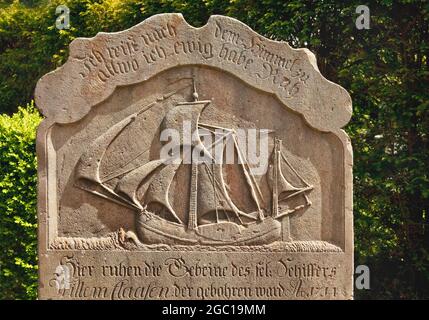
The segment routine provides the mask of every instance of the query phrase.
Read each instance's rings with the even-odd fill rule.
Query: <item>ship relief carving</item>
[[[214,109],[211,99],[201,100],[196,77],[190,77],[179,82],[188,82],[188,91],[181,89],[167,93],[144,105],[137,111],[111,126],[95,139],[81,155],[74,169],[74,186],[109,202],[113,202],[133,212],[135,216],[135,233],[121,229],[118,236],[106,240],[107,247],[119,248],[127,239],[133,244],[152,244],[195,246],[263,246],[278,242],[290,243],[294,241],[290,231],[290,217],[312,207],[312,193],[315,187],[299,172],[301,168],[293,165],[289,159],[281,139],[274,130],[257,129],[267,135],[267,164],[263,173],[257,172],[249,159],[248,145],[241,143],[243,139],[232,122],[230,126],[214,121],[202,121],[201,116],[207,107]],[[158,143],[147,146],[147,150],[134,150],[133,165],[110,169],[108,165],[109,149],[133,123],[155,108],[165,111],[160,122]],[[175,132],[179,139],[175,146],[171,141],[162,141],[162,132]],[[66,248],[71,246],[63,241],[55,244],[57,248]],[[103,243],[93,238],[90,248],[99,246]],[[140,161],[138,156],[149,151],[151,156]],[[182,94],[182,101],[173,100],[178,94]],[[170,148],[167,154],[163,153],[168,143]],[[232,163],[227,162],[228,157],[235,158]],[[174,182],[176,187],[173,192],[171,187]],[[160,108],[164,103],[169,106]]]

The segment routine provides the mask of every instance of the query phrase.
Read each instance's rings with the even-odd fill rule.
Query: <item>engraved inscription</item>
[[[206,61],[211,61],[215,56],[224,63],[231,64],[239,67],[262,80],[267,80],[283,92],[283,97],[288,98],[297,95],[310,77],[300,66],[301,62],[299,58],[282,56],[270,50],[266,40],[259,36],[247,37],[238,32],[224,27],[216,21],[211,41],[203,40],[199,38],[184,38],[173,24],[169,23],[137,36],[132,35],[116,44],[110,44],[104,49],[92,49],[90,53],[81,59],[84,67],[80,75],[86,79],[90,73],[95,73],[98,80],[104,83],[113,77],[139,71],[144,64],[151,65],[167,62],[171,59],[177,59],[181,56],[192,56],[199,57]]]
[[[71,269],[72,281],[69,288],[58,289],[58,294],[64,298],[93,299],[237,299],[256,299],[319,298],[336,297],[341,294],[341,290],[335,284],[337,266],[323,265],[316,262],[305,264],[298,263],[289,257],[286,262],[281,260],[275,261],[262,260],[251,263],[239,264],[232,262],[206,262],[199,259],[195,261],[181,257],[170,257],[159,263],[152,261],[144,261],[139,264],[131,264],[127,261],[122,261],[117,264],[86,265],[73,256],[65,256],[60,260]],[[227,281],[228,278],[233,279],[261,279],[255,286],[246,281]],[[102,277],[104,285],[94,286],[89,284],[94,277]],[[210,279],[210,281],[200,281],[205,279]],[[314,282],[308,282],[311,278]],[[161,285],[160,279],[164,280]]]

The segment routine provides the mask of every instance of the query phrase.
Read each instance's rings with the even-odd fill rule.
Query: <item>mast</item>
[[[272,213],[273,217],[277,217],[279,215],[278,204],[278,169],[277,171],[278,165],[278,156],[279,142],[277,138],[275,138],[274,150],[273,157],[273,176],[272,197]]]
[[[197,221],[198,199],[198,168],[191,154],[191,183],[190,200],[189,211],[190,209],[188,220],[188,229],[193,230],[197,228]],[[199,96],[196,89],[195,78],[192,78],[193,84],[193,94],[194,102],[198,102]],[[196,129],[198,131],[198,124]]]
[[[166,127],[173,128],[185,120],[192,122],[191,133],[198,132],[198,123],[199,117],[204,108],[212,101],[206,100],[200,101],[198,93],[196,89],[195,79],[193,77],[193,102],[184,102],[178,103],[176,109],[173,109],[171,115],[171,119],[165,123]],[[193,150],[197,145],[202,145],[201,141],[191,141],[191,170],[190,201],[188,221],[188,229],[193,230],[198,227],[197,222],[198,198],[198,165],[192,156]],[[177,109],[177,113],[173,112]]]
[[[188,229],[192,230],[197,228],[198,227],[197,222],[197,217],[198,203],[197,196],[198,192],[197,188],[198,184],[198,169],[197,165],[192,162],[191,167],[191,186],[189,211],[188,225]]]
[[[274,153],[273,166],[274,164],[273,171],[272,205],[273,215],[274,218],[278,218],[282,217],[281,221],[282,227],[282,240],[288,242],[292,241],[290,234],[290,218],[288,214],[282,216],[279,211],[279,179],[280,175],[283,179],[281,172],[281,162],[280,164],[281,156],[281,152],[280,145],[281,141],[277,138],[275,138]]]

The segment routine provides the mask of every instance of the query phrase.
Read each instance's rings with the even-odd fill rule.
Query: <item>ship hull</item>
[[[172,245],[176,244],[183,245],[262,245],[281,240],[281,224],[276,220],[270,217],[245,227],[243,227],[231,222],[223,222],[204,225],[199,226],[195,229],[189,230],[182,225],[165,220],[150,213],[143,213],[137,216],[136,231],[141,241],[146,244],[167,244]]]

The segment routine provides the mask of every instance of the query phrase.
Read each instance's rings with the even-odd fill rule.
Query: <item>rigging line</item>
[[[235,136],[233,134],[233,138],[236,149],[237,147],[238,155],[239,157],[246,176],[246,180],[251,188],[252,197],[253,197],[255,202],[256,202],[258,209],[259,212],[261,212],[261,209],[257,198],[255,193],[254,192],[253,185],[257,190],[261,199],[262,199],[262,194],[258,186],[255,181],[249,175],[248,169],[250,172],[250,168],[246,168],[247,160],[245,163],[240,147],[239,149],[238,143]]]
[[[110,197],[98,191],[92,190],[79,186],[76,187],[80,187],[79,188],[88,192],[109,200],[116,203],[126,207],[130,209],[137,210],[141,209],[133,203],[115,193],[114,191],[107,187],[101,184],[99,184],[104,190],[113,195],[117,197],[118,199]]]
[[[198,125],[199,126],[203,129],[207,130],[215,135],[221,133],[219,132],[218,132],[211,130],[207,128],[204,126],[213,127],[199,122]],[[233,133],[233,130],[223,129],[225,128],[215,127],[221,129],[228,132],[226,134],[222,134],[224,135],[216,141],[218,141],[224,138],[225,138],[232,133]]]
[[[208,149],[212,149],[213,147],[214,146],[218,144],[221,140],[225,139],[234,132],[230,131],[228,133],[224,135],[214,142],[209,146],[208,147],[208,148],[205,147],[203,143],[202,142],[203,147],[207,150],[212,157],[212,155]]]
[[[265,207],[265,203],[264,198],[257,182],[248,164],[247,159],[245,159],[246,161],[245,163],[247,167],[248,173],[250,173],[250,175],[257,190],[261,199],[260,199],[264,205]],[[242,153],[242,151],[239,146],[238,141],[237,141],[234,136],[234,143],[235,143],[238,150],[242,157],[244,157]]]
[[[220,168],[220,177],[222,181],[222,185],[219,186],[219,188],[223,191],[224,195],[225,198],[231,208],[236,214],[240,214],[247,217],[251,219],[257,220],[258,219],[247,214],[242,211],[236,206],[231,198],[230,198],[226,189],[227,186],[229,190],[229,186],[224,182],[222,168],[222,162],[219,164]]]
[[[283,196],[283,197],[279,196],[279,199],[280,201],[284,201],[295,196],[303,193],[307,191],[312,190],[312,187],[308,187],[298,190],[291,194],[286,196]],[[280,197],[282,198],[280,200]]]
[[[228,203],[231,208],[237,216],[240,222],[240,223],[244,224],[238,214],[240,214],[249,218],[257,220],[255,218],[243,212],[237,208],[236,209],[240,212],[237,212],[234,208],[235,204],[234,206],[232,199],[228,199],[225,193],[226,191],[227,190],[223,190],[222,185],[219,185],[219,188],[224,191],[222,192],[224,193],[223,195],[225,199]],[[234,132],[230,130],[226,130],[229,131],[228,134],[221,138],[219,139],[222,139]],[[219,164],[222,171],[222,164],[223,163]],[[219,184],[219,183],[217,180],[216,182]],[[232,203],[233,205],[230,204]],[[214,177],[214,174],[213,175]]]
[[[220,141],[227,138],[228,136],[232,134],[232,131],[229,132],[221,137],[213,143],[210,147],[210,148],[213,147],[213,146],[218,144],[219,142]]]
[[[203,126],[198,125],[198,130],[204,129],[205,130],[206,130],[215,136],[220,133],[215,131],[215,130],[207,128]]]
[[[206,124],[201,122],[197,123],[202,126],[208,127],[212,128],[221,129],[225,131],[231,132],[235,129],[229,129],[213,125]]]
[[[199,125],[209,127],[221,129],[227,131],[228,131],[228,133],[213,143],[211,147],[216,144],[220,140],[234,133],[234,129],[228,129],[216,126],[203,123],[200,122]],[[247,169],[250,174],[254,184],[264,205],[265,205],[265,202],[258,184],[257,183],[255,178],[246,161]],[[235,145],[243,158],[243,156],[242,152],[236,140],[234,135],[233,136]],[[211,132],[215,133],[217,132],[207,129]],[[269,130],[269,132],[274,132],[273,130]]]
[[[134,114],[137,116],[147,111],[153,107],[153,106],[159,102],[163,101],[169,98],[173,95],[179,91],[177,90],[175,90],[163,95],[162,97],[158,98],[156,98],[156,101],[154,101],[145,106],[139,111]]]
[[[188,84],[180,88],[175,91],[176,93],[190,87],[194,87],[194,81],[195,77],[194,76],[190,77],[186,77],[180,78],[170,82],[169,81],[167,86],[169,86],[173,84],[177,83],[183,80],[192,80],[192,84]]]
[[[207,147],[210,149],[214,146],[218,144],[219,142],[225,138],[226,138],[233,132],[230,132],[225,135],[216,140],[209,146]],[[204,147],[204,144],[203,145]]]
[[[240,214],[241,214],[250,218],[254,219],[254,218],[243,213],[238,212],[229,204],[231,211],[233,211],[237,218],[240,223],[244,225],[245,223],[241,219]],[[206,170],[208,170],[211,175],[212,179],[211,177],[210,179],[215,182],[220,190],[222,190],[222,188],[219,182],[216,178],[214,174],[214,172],[210,171],[210,169],[206,163],[205,162]],[[222,192],[223,199],[228,203],[230,203],[229,202],[225,194]],[[231,222],[231,220],[228,215],[226,211],[224,210],[225,215],[229,222]]]
[[[140,210],[140,208],[134,203],[128,200],[122,196],[116,193],[115,191],[108,187],[102,184],[100,184],[101,187],[110,193],[122,200],[129,205],[135,208],[136,209]]]
[[[127,203],[122,202],[113,198],[107,196],[101,193],[96,191],[83,189],[84,190],[88,192],[96,195],[103,198],[111,201],[118,204],[126,207],[127,208],[134,210],[139,209],[134,206],[131,206]]]
[[[121,175],[129,172],[137,168],[139,166],[136,166],[122,171],[118,171],[110,175],[106,175],[105,177],[101,178],[102,182],[103,183],[111,180]],[[141,152],[136,156],[121,166],[120,167],[119,169],[123,169],[124,168],[129,164],[138,158],[142,155],[150,151],[150,148],[147,149]]]

